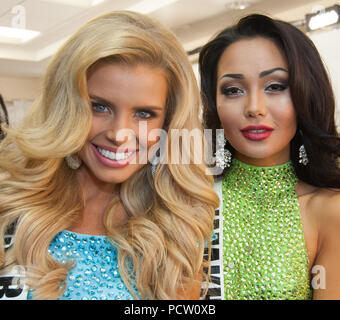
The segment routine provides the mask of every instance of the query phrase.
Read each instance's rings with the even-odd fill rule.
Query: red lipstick
[[[246,139],[254,141],[258,141],[263,140],[269,137],[274,129],[270,127],[262,125],[251,125],[241,129],[241,132]]]

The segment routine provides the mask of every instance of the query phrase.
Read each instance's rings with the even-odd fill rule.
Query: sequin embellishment
[[[223,233],[224,237],[223,248],[225,299],[249,300],[256,299],[266,300],[273,299],[310,299],[312,293],[309,282],[308,269],[308,256],[306,250],[298,200],[295,191],[295,186],[298,180],[291,162],[273,167],[257,167],[244,164],[234,158],[231,168],[226,174],[222,183],[223,205]]]
[[[59,300],[133,300],[134,298],[125,285],[120,276],[118,268],[117,253],[116,249],[106,236],[94,236],[76,233],[69,231],[62,231],[54,238],[49,247],[48,253],[57,261],[63,263],[73,261],[74,267],[69,271],[66,282],[66,288]]]

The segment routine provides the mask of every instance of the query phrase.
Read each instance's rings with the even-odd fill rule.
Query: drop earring
[[[69,168],[76,170],[81,166],[82,162],[78,155],[77,154],[73,154],[65,157],[65,160]]]
[[[305,148],[306,147],[302,144],[299,149],[299,163],[305,166],[309,163],[309,161]]]
[[[217,150],[215,154],[216,164],[216,165],[222,169],[229,168],[231,164],[232,156],[231,152],[227,149],[225,147],[227,141],[224,137],[224,143],[223,147]]]
[[[153,164],[152,162],[151,168],[151,172],[153,177],[155,176],[156,168],[157,168],[157,164]]]
[[[309,163],[309,161],[306,150],[304,144],[302,144],[299,149],[299,163],[305,166]],[[301,128],[299,131],[302,140],[303,142],[303,134]]]
[[[157,166],[160,161],[159,159],[160,155],[160,149],[158,149],[156,153],[154,158],[152,159],[151,164],[151,171],[153,178],[155,175],[155,171],[156,173]]]

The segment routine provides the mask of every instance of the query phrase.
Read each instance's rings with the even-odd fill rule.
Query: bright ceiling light
[[[179,1],[177,0],[156,0],[158,1],[152,0],[142,0],[144,1],[140,1],[134,5],[131,6],[127,8],[127,10],[136,11],[140,13],[147,14],[157,10],[161,8],[169,5],[173,3]]]
[[[232,1],[231,3],[227,3],[226,6],[227,9],[234,10],[243,10],[247,8],[249,5],[250,7],[250,3],[246,1]]]
[[[36,31],[18,28],[2,27],[0,27],[0,43],[21,44],[33,39],[33,38],[37,37],[40,33],[41,32]]]
[[[323,28],[324,27],[336,24],[340,22],[340,6],[338,5],[334,5],[333,7],[327,8],[318,12],[315,14],[307,14],[306,16],[307,28],[308,31],[312,31]]]
[[[328,12],[318,14],[318,15],[311,18],[309,22],[309,27],[311,30],[315,30],[323,27],[337,23],[339,18],[338,14],[333,10]]]
[[[92,0],[92,1],[91,5],[94,6],[95,6],[107,0]]]

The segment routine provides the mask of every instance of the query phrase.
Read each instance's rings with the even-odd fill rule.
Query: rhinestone
[[[244,164],[234,158],[231,166],[222,181],[223,207],[223,245],[224,277],[225,299],[311,299],[311,292],[308,275],[308,256],[306,251],[299,206],[295,190],[295,186],[298,181],[293,167],[290,162],[281,166],[261,168]]]
[[[48,253],[57,261],[63,263],[70,262],[74,262],[74,266],[70,269],[66,283],[66,289],[60,299],[65,300],[79,299],[84,300],[106,300],[119,299],[130,300],[134,299],[133,295],[128,290],[120,276],[118,266],[118,253],[112,242],[106,236],[94,236],[84,235],[68,231],[62,231],[53,239],[48,249]],[[30,291],[30,297],[34,295],[34,291]],[[136,293],[138,291],[133,285],[133,289]],[[131,263],[130,267],[132,271]]]

